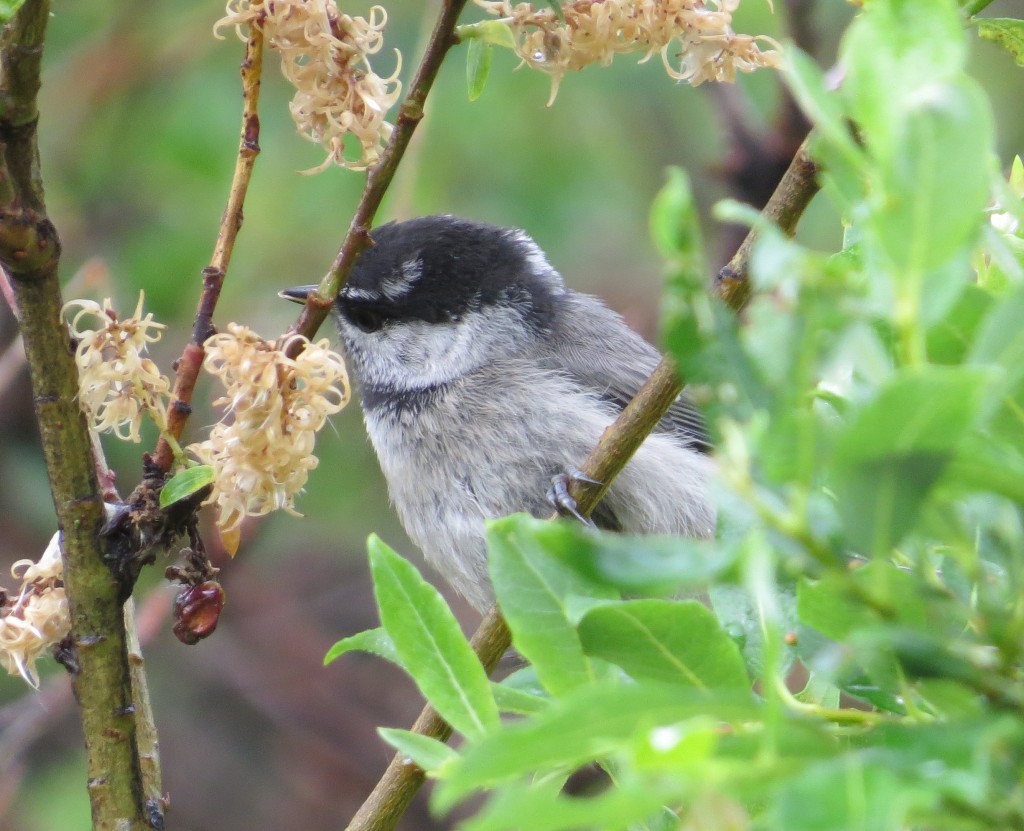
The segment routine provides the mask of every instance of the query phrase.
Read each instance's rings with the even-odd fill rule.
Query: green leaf
[[[379,727],[377,732],[384,740],[428,774],[436,774],[447,764],[458,757],[457,752],[445,744],[433,738],[407,730]]]
[[[343,639],[335,643],[327,652],[324,659],[325,666],[348,652],[357,651],[366,652],[377,656],[401,666],[401,660],[392,640],[383,628],[374,628]]]
[[[964,442],[957,455],[948,466],[942,483],[958,492],[976,492],[999,494],[1020,505],[1024,505],[1024,457],[1015,447],[1002,445],[982,436],[970,436]]]
[[[758,711],[747,692],[740,698],[725,692],[710,698],[692,689],[650,682],[614,683],[580,688],[553,702],[550,707],[530,720],[510,725],[466,749],[435,793],[435,804],[441,810],[447,810],[478,788],[489,787],[540,770],[560,769],[568,772],[590,761],[601,758],[618,748],[630,748],[641,734],[661,726],[703,715],[728,722],[754,717]]]
[[[715,542],[674,536],[611,534],[595,534],[577,523],[546,523],[535,529],[536,538],[549,554],[582,577],[589,584],[612,589],[632,594],[670,595],[683,591],[704,589],[713,581],[730,575],[737,563],[737,553],[734,547],[720,545]]]
[[[895,375],[873,400],[862,409],[840,437],[837,446],[835,487],[841,516],[853,546],[862,552],[887,554],[914,525],[924,500],[978,417],[984,391],[991,381],[991,373],[969,367],[936,367],[907,369]]]
[[[27,0],[0,0],[0,23],[5,23],[11,20],[18,11],[24,4]]]
[[[698,216],[688,175],[683,168],[673,166],[667,169],[667,181],[653,200],[650,217],[650,231],[652,239],[662,258],[671,263],[673,272],[684,272],[688,282],[703,281],[707,273]]]
[[[902,778],[879,766],[866,766],[862,754],[848,754],[835,760],[810,766],[783,787],[776,803],[776,820],[772,827],[810,831],[835,831],[839,829],[856,829],[860,831],[891,831],[902,828],[912,800],[919,801],[919,794],[909,788]]]
[[[468,96],[470,101],[475,101],[482,93],[489,75],[493,54],[493,48],[490,44],[479,38],[474,38],[469,41],[467,52],[467,76]]]
[[[784,64],[786,71],[786,80],[792,93],[801,107],[814,124],[818,136],[834,148],[847,166],[860,169],[865,161],[864,156],[853,137],[840,98],[827,90],[823,73],[812,58],[794,45],[789,45],[784,51]]]
[[[739,650],[749,674],[754,677],[759,677],[764,673],[766,652],[765,623],[760,610],[748,590],[744,587],[718,584],[710,587],[709,596],[716,617],[724,631]],[[796,605],[793,590],[780,588],[775,595],[781,617],[779,625],[792,632],[797,628]],[[785,672],[796,658],[791,649],[782,655],[782,665],[779,669]],[[763,546],[767,544],[763,541],[746,544],[748,552],[750,545]]]
[[[160,508],[167,508],[172,504],[188,497],[211,484],[214,479],[213,468],[209,465],[197,465],[181,470],[165,483],[160,492],[159,502]]]
[[[832,709],[839,708],[841,690],[830,681],[811,671],[804,689],[795,695],[798,700],[805,703]]]
[[[514,783],[500,790],[475,818],[459,825],[463,831],[516,831],[527,828],[531,831],[574,831],[585,828],[627,828],[643,821],[659,810],[665,801],[659,789],[643,783],[620,784],[597,795],[589,797],[562,795],[557,783],[544,782],[538,785]]]
[[[885,130],[893,132],[894,145],[881,160],[881,190],[870,223],[874,237],[879,241],[890,262],[897,280],[915,280],[923,273],[945,264],[977,236],[989,197],[992,147],[994,131],[990,106],[981,88],[970,78],[923,85],[911,99],[903,103],[897,123],[886,123]],[[947,284],[959,291],[964,284],[962,268],[946,275],[939,288]],[[928,292],[935,293],[937,286],[928,286]]]
[[[951,365],[963,363],[974,342],[983,321],[994,304],[994,299],[991,293],[973,284],[968,284],[964,289],[958,300],[943,319],[930,328],[927,333],[927,347],[928,357],[932,362]]]
[[[1008,51],[1012,55],[1019,66],[1024,66],[1024,20],[1005,18],[976,18],[974,22],[981,37],[997,44]]]
[[[458,26],[456,32],[461,41],[466,41],[477,39],[489,44],[503,48],[512,49],[516,48],[516,40],[508,23],[501,20],[483,20],[478,22]]]
[[[566,597],[571,594],[586,596],[601,596],[601,592],[546,550],[545,530],[554,524],[522,514],[490,522],[487,531],[491,576],[499,605],[512,634],[514,646],[530,661],[543,685],[552,693],[559,694],[594,680],[593,669],[583,650],[566,608]]]
[[[492,682],[491,689],[500,712],[522,715],[529,715],[540,712],[548,707],[551,699],[498,683]]]
[[[998,367],[1003,373],[987,390],[984,407],[992,427],[1000,438],[1013,444],[1019,452],[1024,452],[1024,326],[1020,325],[1024,317],[1024,289],[1020,289],[998,301],[985,320],[970,355],[969,362],[974,365]]]
[[[942,85],[960,72],[966,59],[966,43],[959,14],[953,0],[903,0],[868,4],[846,33],[841,46],[841,62],[847,69],[842,88],[853,118],[866,138],[869,147],[876,158],[889,159],[899,148],[901,127],[907,119],[906,108],[919,98],[919,92],[934,84]]]
[[[372,576],[383,627],[391,639],[404,667],[410,674],[425,697],[445,720],[469,738],[479,738],[499,723],[499,717],[487,676],[449,608],[439,593],[420,576],[416,569],[372,534],[368,544]]]
[[[580,637],[587,654],[615,663],[636,680],[650,680],[683,685],[707,693],[719,690],[746,691],[751,686],[738,648],[721,627],[712,612],[696,601],[633,600],[595,608],[586,614],[579,625]]]

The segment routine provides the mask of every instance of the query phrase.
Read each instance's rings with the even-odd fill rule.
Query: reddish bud
[[[175,600],[173,632],[180,641],[188,645],[193,645],[212,634],[216,628],[225,600],[225,593],[217,581],[206,581],[197,585],[186,587]]]

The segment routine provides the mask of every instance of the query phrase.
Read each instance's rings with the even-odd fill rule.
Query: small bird
[[[373,244],[360,257],[333,310],[362,404],[366,427],[403,526],[430,563],[480,611],[493,604],[484,539],[484,520],[521,511],[543,518],[552,514],[552,491],[565,501],[564,477],[574,475],[602,433],[642,385],[660,360],[658,352],[597,298],[568,289],[536,243],[523,232],[441,214],[382,225],[371,233]],[[711,537],[717,516],[706,486],[712,463],[702,419],[684,391],[615,481],[593,515],[594,524],[604,529]],[[303,302],[316,285],[282,291],[282,297]]]

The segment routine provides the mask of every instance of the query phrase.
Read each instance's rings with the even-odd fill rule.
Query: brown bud
[[[225,600],[225,593],[217,581],[206,581],[194,586],[186,587],[175,600],[173,632],[180,641],[188,645],[193,645],[212,634],[216,628]]]

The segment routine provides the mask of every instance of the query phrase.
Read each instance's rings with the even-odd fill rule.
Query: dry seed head
[[[12,575],[23,583],[17,596],[8,597],[0,606],[0,665],[11,674],[19,674],[32,686],[38,688],[39,684],[35,669],[38,657],[46,650],[66,637],[70,631],[69,605],[62,580],[62,566],[59,533],[55,533],[38,563],[28,559],[17,561],[11,568]]]
[[[244,325],[230,323],[225,331],[206,340],[204,369],[221,379],[226,394],[213,403],[224,408],[231,421],[223,421],[214,426],[209,438],[188,448],[199,460],[214,467],[214,488],[209,501],[219,504],[218,526],[223,533],[236,530],[246,515],[259,516],[279,508],[295,514],[294,499],[306,483],[308,472],[319,464],[313,453],[316,431],[349,400],[349,384],[342,357],[330,349],[326,338],[314,344],[299,335],[290,335],[279,342],[265,341]],[[307,345],[297,358],[287,357],[288,346],[299,340]]]
[[[354,170],[364,170],[376,163],[394,127],[385,120],[386,113],[398,100],[401,90],[397,77],[401,67],[401,56],[396,49],[397,67],[390,77],[384,78],[373,72],[368,58],[381,50],[387,13],[380,5],[371,8],[369,19],[341,14],[333,0],[229,0],[225,16],[214,25],[214,32],[217,36],[223,27],[233,26],[242,40],[248,27],[259,27],[263,32],[268,46],[280,52],[282,72],[296,91],[290,106],[291,113],[300,133],[310,141],[321,144],[328,154],[324,162],[308,172],[319,172],[333,163]],[[362,151],[356,160],[345,159],[345,140],[348,135],[355,136]]]
[[[166,424],[166,398],[171,385],[152,361],[144,356],[149,344],[159,340],[164,326],[154,321],[152,313],[142,315],[144,293],[140,293],[138,304],[132,316],[120,320],[108,297],[102,304],[89,300],[72,300],[63,307],[62,316],[69,316],[69,311],[77,309],[68,322],[70,335],[77,340],[75,360],[79,370],[79,401],[89,419],[91,428],[98,432],[111,431],[121,439],[138,442],[142,439],[139,432],[144,412],[148,412],[162,430]]]
[[[562,6],[563,21],[549,8],[536,9],[532,3],[513,3],[506,0],[475,0],[479,6],[507,21],[516,42],[515,50],[525,64],[551,75],[552,86],[549,106],[554,100],[565,72],[594,64],[608,66],[616,54],[643,52],[642,62],[660,52],[667,74],[695,86],[709,80],[733,81],[737,71],[749,72],[764,66],[779,66],[778,44],[764,36],[736,35],[731,28],[732,14],[739,0],[577,0]],[[761,52],[757,41],[769,43],[776,50]],[[672,61],[679,59],[679,69],[674,68]]]

